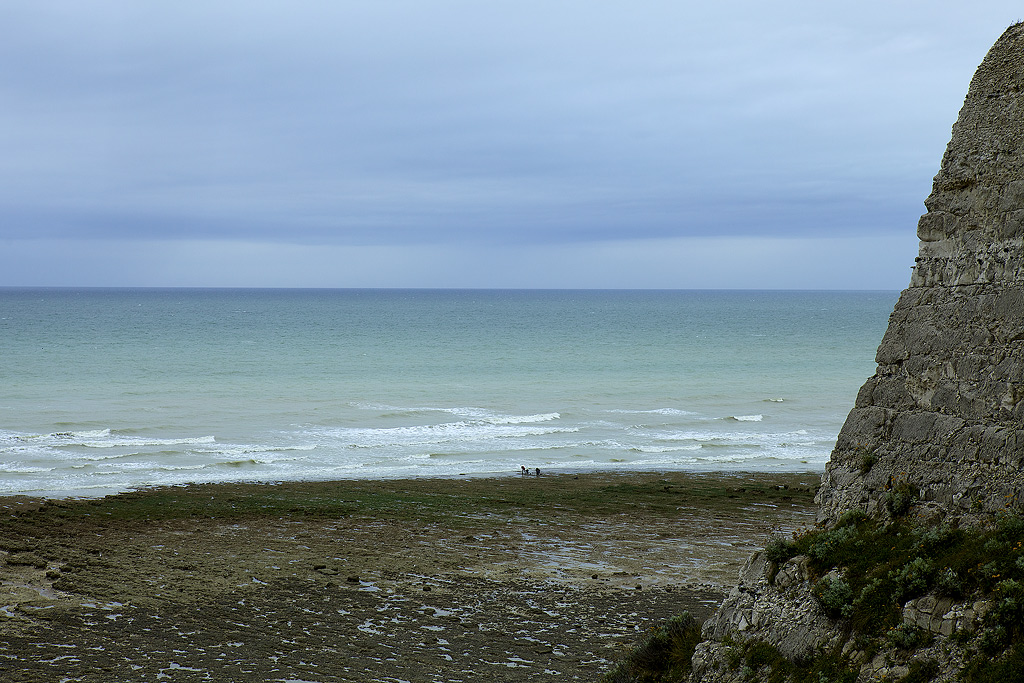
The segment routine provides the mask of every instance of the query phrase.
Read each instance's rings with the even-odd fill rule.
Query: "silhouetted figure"
[[[537,477],[541,476],[541,472],[539,468],[535,468],[535,473]]]

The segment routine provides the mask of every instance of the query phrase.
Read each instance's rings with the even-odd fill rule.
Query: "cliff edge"
[[[1015,24],[996,41],[973,78],[918,226],[920,248],[909,287],[901,294],[876,355],[877,370],[859,392],[822,478],[818,528],[795,540],[777,539],[747,562],[738,585],[704,627],[692,661],[692,682],[785,681],[904,681],[1021,680],[1024,672],[1024,522],[1020,518],[1024,481],[1024,24]]]
[[[894,488],[910,486],[919,506],[939,516],[979,517],[1016,504],[1024,494],[1024,191],[1024,24],[1010,27],[993,46],[973,78],[918,227],[920,248],[909,287],[901,294],[876,356],[877,372],[861,389],[828,464],[819,499],[821,519],[832,522],[847,509],[860,508],[873,515],[885,513],[884,499]]]

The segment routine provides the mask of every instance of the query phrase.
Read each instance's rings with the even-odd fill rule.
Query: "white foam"
[[[471,406],[442,408],[405,408],[401,414],[369,415],[344,426],[302,425],[255,434],[241,441],[218,441],[214,436],[142,435],[109,429],[33,435],[0,432],[0,451],[23,450],[5,458],[11,465],[6,482],[0,481],[0,490],[123,490],[147,486],[183,484],[198,481],[257,481],[351,477],[453,476],[519,472],[520,464],[549,471],[608,469],[779,467],[778,463],[824,463],[831,449],[824,446],[830,436],[803,429],[763,431],[756,425],[763,416],[744,415],[706,420],[673,407],[647,410],[574,409],[568,418],[563,411],[497,411]],[[700,429],[669,429],[634,424],[626,415],[665,415],[665,425],[695,425]]]
[[[493,424],[489,423],[460,421],[461,422],[381,428],[343,428],[312,430],[306,433],[310,436],[315,436],[332,445],[341,445],[351,448],[377,448],[391,446],[421,446],[491,440],[541,436],[579,431],[579,427],[549,427]]]
[[[166,439],[139,437],[117,437],[107,441],[81,441],[72,445],[92,448],[113,448],[124,447],[135,448],[161,446],[194,445],[208,444],[217,442],[214,435],[199,437],[173,438]]]
[[[524,424],[551,421],[560,419],[561,415],[556,412],[552,413],[548,413],[532,415],[516,416],[497,416],[484,419],[489,423],[498,425],[509,424]]]
[[[305,452],[316,450],[317,444],[305,444],[289,446],[245,444],[217,444],[217,448],[202,448],[190,449],[193,453],[227,455],[234,456],[239,455]]]
[[[469,406],[445,407],[433,407],[425,406],[407,407],[382,404],[354,402],[349,404],[359,409],[391,413],[394,417],[422,415],[432,413],[445,413],[457,416],[494,424],[517,424],[543,422],[559,419],[561,415],[557,412],[520,415],[496,412],[488,409]]]
[[[690,451],[698,451],[703,447],[700,443],[695,445],[675,446],[635,446],[630,449],[634,452],[655,454],[666,453]]]
[[[110,436],[111,431],[108,427],[107,429],[93,430],[56,432],[48,435],[50,437],[56,439],[79,439],[102,438]]]
[[[14,463],[0,467],[0,472],[14,474],[25,474],[49,472],[53,471],[55,468],[51,467],[21,466],[15,463]]]
[[[722,432],[709,430],[654,433],[649,436],[656,442],[677,441],[691,441],[701,443],[713,442],[743,444],[760,443],[771,439],[772,435],[755,432],[751,433],[737,432]]]
[[[657,409],[636,409],[632,410],[624,409],[612,409],[605,411],[614,414],[651,414],[677,416],[688,416],[698,414],[693,412],[674,408],[659,408]]]
[[[59,449],[71,447],[104,449],[117,448],[138,448],[162,446],[194,445],[216,443],[216,438],[212,435],[197,437],[166,438],[146,437],[136,437],[117,434],[106,429],[86,432],[58,432],[47,435],[20,436],[20,440],[31,445]]]

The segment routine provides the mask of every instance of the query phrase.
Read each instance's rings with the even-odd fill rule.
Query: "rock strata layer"
[[[901,295],[876,355],[877,371],[860,390],[825,471],[818,496],[820,524],[829,528],[845,513],[856,509],[883,521],[908,512],[936,522],[973,525],[1009,508],[1019,511],[1024,494],[1024,96],[1024,23],[1009,27],[990,50],[974,76],[918,226],[920,249],[909,286]],[[694,656],[691,682],[746,681],[755,673],[728,665],[729,651],[752,641],[762,641],[793,662],[823,651],[842,652],[860,672],[858,681],[902,678],[909,670],[893,652],[857,653],[841,623],[826,616],[813,594],[804,556],[774,568],[760,552],[747,563],[737,586],[705,626]],[[903,623],[942,638],[928,656],[944,663],[934,681],[954,680],[958,656],[945,637],[978,621],[987,605],[925,596],[903,604]]]

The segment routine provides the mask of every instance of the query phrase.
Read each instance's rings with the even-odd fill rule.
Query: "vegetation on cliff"
[[[964,682],[1013,680],[1009,672],[1018,672],[1024,659],[1024,517],[1004,514],[981,528],[957,528],[946,524],[924,525],[901,516],[887,524],[855,510],[844,515],[835,526],[806,533],[790,541],[774,540],[765,551],[775,567],[793,557],[804,556],[814,582],[812,589],[824,611],[841,622],[852,644],[852,652],[862,652],[868,657],[881,650],[913,651],[932,644],[937,634],[905,621],[903,608],[909,601],[927,595],[979,606],[980,627],[966,626],[947,635],[951,643],[964,648],[968,663],[959,674]],[[922,661],[908,675],[908,680],[929,680],[938,670]]]

